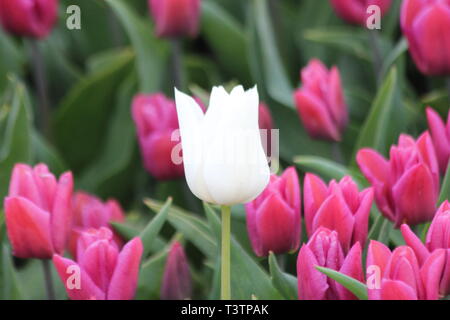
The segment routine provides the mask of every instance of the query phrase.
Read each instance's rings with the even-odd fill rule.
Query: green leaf
[[[137,290],[136,299],[141,300],[156,299],[160,299],[160,289],[167,257],[169,251],[170,245],[168,245],[165,249],[151,257],[145,262],[143,264],[140,271],[138,285]]]
[[[366,285],[357,280],[350,277],[334,270],[327,268],[316,266],[316,269],[339,283],[354,294],[359,300],[368,300],[368,296],[367,289]]]
[[[386,75],[390,68],[394,65],[396,61],[408,51],[408,43],[406,39],[407,38],[402,37],[398,42],[394,48],[395,49],[391,50],[384,60],[380,74],[382,78]]]
[[[334,179],[339,180],[346,176],[352,176],[355,181],[361,186],[365,185],[363,178],[356,172],[347,168],[342,165],[330,160],[323,158],[312,156],[296,156],[293,160],[297,167],[303,171],[306,172],[312,171],[313,172],[328,180]]]
[[[120,237],[126,241],[128,241],[135,237],[139,236],[140,232],[136,229],[128,224],[116,222],[110,222],[110,224],[113,228],[120,236]]]
[[[231,241],[231,289],[232,299],[250,299],[254,294],[260,299],[279,299],[281,298],[280,294],[272,285],[270,278],[266,272],[255,262],[235,239],[232,234]],[[220,237],[220,227],[221,223],[219,218],[214,209],[205,203],[205,212],[210,223],[211,231],[216,235],[215,240],[217,242]],[[219,254],[215,260],[220,259]]]
[[[323,45],[329,46],[340,50],[368,62],[372,61],[372,56],[367,43],[367,32],[363,32],[357,31],[353,28],[339,28],[321,27],[319,28],[304,30],[303,38],[309,41]]]
[[[442,183],[440,195],[439,196],[438,205],[442,204],[445,200],[449,200],[450,198],[450,160],[448,165],[446,173]]]
[[[154,36],[153,29],[148,18],[142,19],[128,6],[128,1],[118,0],[105,0],[115,12],[125,29],[136,51],[136,68],[139,75],[141,92],[147,93],[151,93],[159,89],[162,83],[166,69],[166,61],[168,56],[168,52],[166,43],[158,39]]]
[[[250,74],[250,70],[248,62],[246,52],[248,46],[246,37],[242,31],[243,27],[230,15],[216,3],[209,1],[202,1],[202,19],[201,23],[202,29],[201,31],[220,63],[224,67],[225,71],[230,73],[230,76],[237,77],[243,84],[252,85]]]
[[[22,52],[12,40],[12,38],[8,37],[4,31],[0,30],[0,88],[0,93],[5,89],[8,84],[8,74],[16,74],[18,75],[22,73],[22,65],[24,64],[25,60],[24,56]]]
[[[34,131],[32,137],[32,143],[34,150],[35,159],[34,160],[38,163],[42,162],[49,166],[50,170],[55,174],[60,174],[67,170],[67,165],[61,157],[56,149],[49,143],[36,131]]]
[[[390,121],[396,101],[395,96],[396,92],[398,89],[396,68],[392,68],[385,81],[381,87],[372,105],[371,110],[360,132],[358,141],[355,146],[353,159],[356,159],[356,154],[361,148],[369,147],[379,151],[384,152],[388,145],[388,125]]]
[[[0,268],[0,298],[3,300],[15,300],[22,299],[22,294],[18,282],[16,272],[13,265],[11,253],[8,246],[5,244],[1,247],[0,260],[1,263]]]
[[[275,288],[282,294],[285,299],[294,300],[298,299],[297,287],[298,287],[297,281],[296,277],[289,274],[283,272],[280,268],[277,262],[275,254],[272,252],[270,252],[269,259],[269,265],[272,283]]]
[[[262,75],[266,89],[270,97],[281,104],[290,108],[294,109],[292,96],[293,90],[285,70],[279,53],[269,13],[267,0],[253,0],[251,8],[252,12],[252,20],[256,21],[250,27],[251,32],[250,36],[254,38],[249,53],[250,58],[253,63],[252,70],[255,74],[262,72]]]
[[[188,240],[194,244],[205,256],[211,259],[215,258],[216,255],[217,245],[211,233],[207,222],[191,213],[172,205],[169,209],[168,222]],[[149,198],[145,203],[149,207],[156,212],[160,210],[163,206],[161,202]]]
[[[56,145],[72,170],[78,171],[87,166],[98,154],[98,148],[103,142],[111,116],[111,107],[114,103],[118,86],[122,82],[125,75],[130,72],[130,68],[134,57],[133,53],[127,50],[117,52],[116,58],[109,64],[103,68],[88,75],[84,78],[73,88],[62,102],[55,116],[53,123],[53,131]]]
[[[13,166],[19,162],[30,163],[32,156],[32,140],[31,136],[32,128],[29,104],[26,94],[24,86],[16,80],[11,80],[11,89],[12,95],[11,99],[6,98],[4,103],[0,107],[0,126],[2,135],[0,137],[0,198],[2,198],[7,194],[8,184]]]
[[[164,205],[159,211],[155,217],[154,217],[140,234],[139,236],[142,241],[144,246],[144,250],[143,257],[147,256],[153,243],[161,229],[166,220],[167,220],[169,209],[172,203],[172,198],[168,198]],[[152,208],[147,202],[147,200],[144,200],[148,207]]]

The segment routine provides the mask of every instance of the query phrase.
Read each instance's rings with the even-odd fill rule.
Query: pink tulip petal
[[[69,259],[64,258],[58,255],[53,255],[53,262],[63,284],[70,299],[75,300],[105,300],[105,293],[100,290],[94,283],[89,276],[87,272],[82,269],[77,263]],[[75,279],[77,272],[80,277],[79,282],[79,288],[76,287],[76,283]]]
[[[418,300],[417,295],[413,288],[412,288],[403,282],[399,281],[391,280],[383,280],[380,296],[381,300]]]
[[[447,133],[445,125],[443,121],[437,113],[432,108],[428,107],[426,111],[428,122],[428,126],[432,136],[437,158],[439,163],[440,172],[444,173],[447,167],[448,162],[450,158],[450,137]]]
[[[319,265],[318,261],[312,251],[305,245],[303,245],[299,253],[297,261],[298,294],[299,300],[323,300],[327,291],[329,287],[327,283],[327,276],[318,271],[315,267]]]
[[[27,199],[20,197],[7,197],[5,200],[5,212],[8,237],[11,243],[14,255],[18,257],[27,258],[31,258],[48,259],[52,257],[53,253],[53,247],[51,242],[50,225],[50,219],[49,214],[38,207]]]
[[[371,208],[373,203],[373,198],[374,196],[372,187],[362,191],[360,195],[361,197],[361,201],[359,207],[354,215],[354,219],[355,219],[352,243],[359,242],[364,248],[367,237],[368,231],[369,216]]]
[[[362,251],[361,246],[358,241],[350,250],[348,254],[344,260],[342,267],[339,271],[342,273],[359,281],[362,282],[364,281],[362,266]],[[348,290],[341,285],[337,283],[337,289],[340,300],[357,300],[356,296]]]
[[[420,265],[422,265],[428,257],[429,256],[429,252],[425,246],[421,241],[412,231],[408,225],[404,224],[401,227],[401,231],[404,239],[407,245],[411,247],[414,251],[418,259]]]
[[[381,279],[384,274],[391,255],[389,248],[382,243],[377,241],[371,240],[368,249],[366,265],[367,271],[373,272],[376,266],[380,272],[377,274],[371,274],[367,273],[368,280],[370,276],[375,276],[380,278],[374,280],[379,280],[372,284],[376,285],[378,281],[381,286]],[[369,287],[368,290],[369,300],[379,300],[381,292],[380,288],[378,289]]]
[[[64,250],[67,244],[72,226],[72,203],[73,181],[72,174],[69,172],[62,175],[59,180],[57,190],[54,199],[52,214],[50,218],[51,220],[52,239],[56,253],[62,253]]]
[[[439,300],[440,283],[444,268],[446,260],[446,250],[442,249],[434,251],[428,258],[424,263],[420,271],[421,276],[425,290],[425,295],[423,298],[427,300]]]
[[[306,229],[309,237],[314,233],[313,226],[313,221],[317,211],[327,197],[328,189],[326,185],[319,177],[315,175],[310,173],[306,173],[304,180],[304,209]]]
[[[117,264],[110,283],[107,295],[107,300],[130,300],[134,298],[138,279],[140,262],[143,251],[143,246],[140,238],[134,238],[127,243],[123,248],[118,257]]]

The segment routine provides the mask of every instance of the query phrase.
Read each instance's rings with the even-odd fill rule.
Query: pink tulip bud
[[[425,260],[421,267],[413,250],[407,246],[402,246],[398,247],[391,253],[389,249],[382,243],[375,241],[371,241],[368,251],[367,258],[367,280],[369,299],[374,300],[434,300],[438,299],[439,286],[440,278],[443,272],[445,257],[445,251],[441,249],[436,251]]]
[[[119,203],[115,199],[110,199],[103,203],[99,198],[84,192],[76,192],[73,197],[73,226],[69,242],[68,249],[74,258],[76,255],[77,242],[81,233],[87,229],[93,228],[96,229],[102,227],[106,227],[110,229],[110,222],[123,222],[125,218],[123,211]],[[120,248],[123,244],[123,242],[119,235],[114,233],[114,239]]]
[[[269,109],[267,105],[266,104],[261,102],[259,105],[259,128],[269,130],[273,129],[273,123],[271,114]]]
[[[259,256],[267,256],[271,250],[275,253],[283,253],[295,250],[298,248],[300,242],[301,228],[301,222],[300,209],[301,205],[300,194],[300,188],[298,180],[298,176],[294,168],[290,167],[279,177],[272,175],[269,183],[265,190],[254,200],[245,206],[247,214],[247,228],[254,252]]]
[[[450,158],[450,111],[449,111],[447,120],[447,124],[445,124],[436,111],[429,107],[428,107],[426,111],[427,115],[429,129],[433,143],[435,148],[436,154],[438,161],[441,174],[445,174]]]
[[[305,243],[300,250],[297,261],[298,293],[299,300],[353,300],[357,298],[341,285],[316,269],[317,266],[329,268],[338,271],[359,281],[363,281],[362,258],[362,250],[359,242],[353,245],[346,257],[340,243],[338,233],[322,227],[317,229],[306,245]]]
[[[384,15],[389,9],[393,0],[331,0],[331,3],[338,16],[347,22],[352,24],[365,25],[367,20],[372,12],[370,10],[368,13],[368,8],[372,5],[377,5],[380,9],[382,15]]]
[[[57,20],[58,8],[58,0],[0,0],[0,22],[5,30],[14,35],[37,38],[44,38],[50,33]]]
[[[53,255],[53,263],[65,287],[69,298],[73,300],[128,300],[133,299],[136,289],[143,246],[140,238],[135,238],[130,241],[119,251],[114,241],[112,232],[108,229],[103,227],[98,230],[89,230],[83,233],[80,237],[76,262],[58,255]]]
[[[173,100],[167,98],[162,94],[142,95],[141,93],[134,98],[132,106],[132,115],[137,128],[137,134],[144,164],[147,171],[159,180],[167,180],[179,178],[184,176],[183,164],[174,163],[173,156],[180,156],[176,151],[176,146],[179,145],[181,150],[181,142],[175,131],[179,128],[175,104]]]
[[[306,229],[309,237],[320,227],[324,227],[338,232],[340,243],[346,253],[352,245],[358,242],[364,247],[368,231],[368,221],[373,199],[373,189],[369,188],[359,192],[357,185],[349,176],[344,177],[339,183],[333,180],[327,186],[320,178],[313,174],[307,173],[304,180],[304,205]]]
[[[167,260],[163,277],[161,289],[161,300],[181,300],[190,299],[192,294],[191,274],[185,253],[180,243],[175,242],[171,247]]]
[[[341,140],[341,134],[348,122],[348,114],[343,92],[340,75],[338,69],[333,66],[329,72],[321,61],[314,59],[309,62],[308,66],[301,71],[302,87],[295,92],[294,97],[298,112],[305,128],[311,137],[319,139],[323,139],[337,141]]]
[[[450,203],[446,200],[440,207],[436,213],[428,231],[426,239],[426,245],[424,245],[418,237],[412,231],[407,224],[401,225],[401,230],[406,243],[409,246],[413,249],[421,265],[423,265],[430,255],[436,251],[441,249],[445,249],[446,256],[445,259],[445,264],[440,283],[440,295],[443,296],[450,294]]]
[[[389,161],[372,149],[361,149],[357,155],[357,162],[363,174],[372,185],[375,192],[375,199],[378,207],[386,218],[394,222],[397,228],[404,223],[414,225],[429,221],[433,218],[439,193],[439,170],[433,144],[430,135],[426,132],[416,141],[408,135],[400,135],[399,144],[391,147]]]
[[[169,37],[188,36],[193,37],[197,35],[199,26],[200,4],[200,0],[148,0],[149,7],[156,26],[156,35],[159,37]]]
[[[434,0],[422,1],[424,0],[405,0],[402,5],[401,12],[401,22],[402,30],[408,41],[411,55],[417,66],[421,72],[427,75],[446,75],[450,74],[450,34],[444,30],[450,30],[450,4],[448,1]]]
[[[66,245],[72,224],[71,200],[73,188],[73,178],[70,172],[65,173],[57,180],[44,164],[38,164],[33,168],[24,164],[16,164],[12,173],[9,189],[9,194],[4,203],[8,236],[15,256],[23,258],[31,258],[48,259],[52,257],[54,253],[62,253]]]

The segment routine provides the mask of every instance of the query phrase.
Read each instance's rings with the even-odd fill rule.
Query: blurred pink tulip
[[[38,164],[33,168],[25,164],[16,164],[12,173],[9,189],[9,195],[5,199],[4,204],[6,219],[7,232],[15,256],[23,258],[29,258],[50,259],[54,253],[63,253],[72,227],[72,213],[71,202],[73,187],[73,178],[70,172],[65,173],[57,180],[44,164]]]
[[[304,244],[300,250],[297,261],[298,293],[299,300],[356,300],[355,296],[341,285],[316,269],[316,266],[326,267],[340,272],[359,281],[363,282],[362,257],[361,243],[357,242],[350,250],[346,257],[339,241],[338,233],[322,227],[319,227],[310,239],[307,244]]]
[[[445,250],[437,250],[427,258],[421,267],[413,250],[407,246],[402,246],[398,247],[392,252],[382,243],[375,241],[371,241],[368,251],[366,264],[368,272],[367,274],[368,294],[370,300],[434,300],[438,299],[439,283],[444,265],[445,255]]]
[[[309,237],[320,227],[324,227],[338,232],[339,239],[344,252],[347,252],[352,245],[358,242],[364,247],[368,231],[368,221],[371,208],[373,201],[373,189],[369,188],[359,192],[357,185],[349,176],[344,177],[339,183],[333,180],[327,186],[320,178],[313,174],[307,173],[304,180],[304,209],[306,229]]]
[[[450,2],[446,0],[405,0],[402,5],[401,12],[401,24],[403,32],[408,41],[411,55],[420,71],[424,74],[429,75],[446,75],[450,74],[450,34],[445,30],[450,30]]]
[[[252,246],[255,253],[259,256],[267,256],[271,250],[275,253],[283,253],[295,250],[298,248],[300,242],[301,228],[301,218],[300,211],[301,205],[300,192],[300,188],[296,171],[293,167],[289,167],[280,177],[272,175],[269,183],[265,190],[253,201],[245,205],[247,216],[247,227]]]
[[[412,231],[407,224],[401,225],[401,230],[406,243],[409,246],[413,249],[421,265],[425,263],[431,254],[440,249],[445,249],[445,266],[442,273],[439,292],[442,297],[450,294],[450,204],[447,199],[439,208],[429,228],[426,239],[426,244],[424,245],[421,241]]]
[[[272,117],[270,111],[268,107],[265,103],[261,102],[259,105],[259,128],[269,130],[273,129],[273,124]]]
[[[345,101],[339,72],[337,68],[333,66],[329,72],[325,65],[317,59],[312,59],[307,66],[301,71],[302,87],[295,92],[294,97],[297,109],[304,127],[310,136],[314,138],[338,141],[341,139],[341,134],[348,122],[348,113]]]
[[[8,32],[14,35],[37,38],[44,38],[49,34],[57,21],[58,9],[58,0],[0,0],[0,21],[4,29]]]
[[[156,35],[159,37],[169,37],[188,36],[193,37],[197,35],[199,26],[200,4],[200,0],[148,0],[150,11],[154,19],[156,27]]]
[[[390,159],[386,160],[383,156],[371,149],[361,149],[357,155],[357,162],[363,174],[372,185],[375,192],[375,199],[378,207],[386,218],[394,222],[397,228],[404,223],[415,225],[432,220],[436,209],[436,204],[439,193],[439,170],[433,144],[430,135],[426,132],[416,141],[411,137],[404,134],[400,136],[398,146],[392,146],[390,152]]]
[[[135,238],[131,240],[119,251],[115,243],[112,239],[113,236],[110,230],[103,227],[99,229],[91,229],[83,233],[78,241],[77,258],[77,262],[58,255],[53,255],[53,263],[65,287],[69,298],[73,300],[129,300],[134,298],[138,279],[140,262],[143,249],[141,238]]]
[[[331,3],[338,16],[347,22],[352,24],[356,24],[365,26],[370,14],[367,12],[370,5],[377,5],[380,9],[383,16],[389,9],[393,0],[331,0]]]
[[[119,203],[113,199],[108,199],[104,204],[99,198],[84,192],[76,192],[73,197],[73,226],[69,242],[68,249],[74,258],[76,254],[77,241],[80,234],[87,229],[93,228],[96,229],[102,227],[106,227],[112,230],[110,227],[110,222],[123,222],[125,218],[123,211]],[[122,239],[114,232],[114,240],[120,248],[123,243]]]
[[[133,119],[137,127],[137,134],[144,164],[144,166],[151,175],[160,180],[169,180],[184,177],[183,164],[175,164],[172,158],[172,153],[176,145],[181,145],[179,137],[174,136],[174,131],[178,129],[178,120],[174,101],[159,93],[157,94],[146,95],[140,94],[135,97],[132,104],[132,113]]]
[[[429,107],[426,110],[429,130],[432,138],[436,153],[438,161],[441,174],[445,174],[450,158],[450,110],[447,118],[447,124],[444,124],[444,122],[436,111]]]
[[[171,247],[167,260],[163,277],[161,289],[161,300],[181,300],[190,299],[192,294],[192,283],[190,271],[187,259],[183,248],[179,242],[175,242]]]

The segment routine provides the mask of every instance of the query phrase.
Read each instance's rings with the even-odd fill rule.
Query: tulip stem
[[[45,260],[42,260],[43,271],[44,273],[45,284],[48,300],[55,300],[55,296],[50,267],[50,263],[48,259],[43,259]]]
[[[175,38],[171,40],[172,58],[172,71],[174,86],[179,89],[182,90],[184,89],[183,86],[182,61],[182,44],[180,39],[176,38]]]
[[[231,226],[231,211],[229,206],[222,206],[222,235],[221,258],[221,300],[231,300],[230,277],[230,248]]]
[[[35,85],[37,91],[38,97],[38,108],[40,115],[40,125],[41,131],[48,139],[51,135],[50,128],[50,111],[48,95],[48,86],[46,74],[44,64],[43,58],[40,50],[38,40],[30,40],[31,50],[31,59],[33,67],[33,73]]]
[[[377,85],[380,83],[381,79],[380,80],[381,74],[383,60],[382,62],[382,52],[380,46],[379,35],[377,30],[369,30],[369,41],[372,49],[374,62],[374,70],[376,77],[377,81]]]

